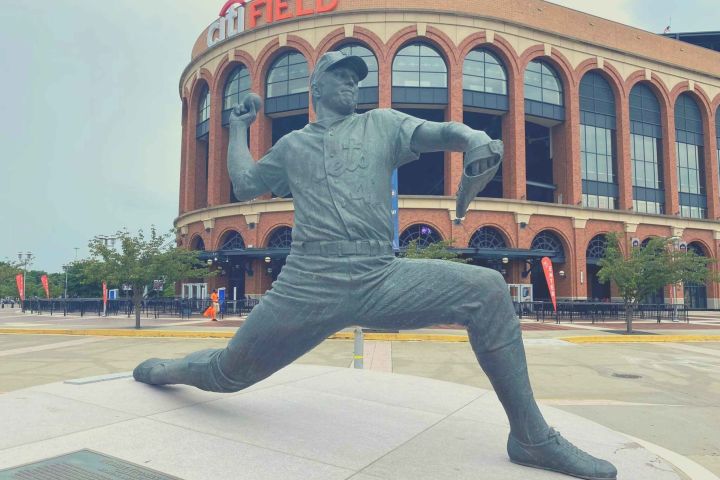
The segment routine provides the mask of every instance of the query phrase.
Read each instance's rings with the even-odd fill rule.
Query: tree
[[[175,247],[170,239],[171,233],[160,235],[153,226],[147,239],[140,229],[135,237],[126,230],[118,232],[119,250],[108,246],[102,239],[97,237],[90,241],[89,247],[92,258],[82,266],[87,280],[98,282],[106,281],[111,286],[131,285],[132,290],[132,301],[135,311],[136,328],[140,328],[140,313],[145,286],[151,289],[154,280],[162,279],[168,285],[185,278],[205,277],[211,275],[198,256],[198,252]]]
[[[406,249],[400,256],[407,258],[432,259],[438,259],[461,263],[466,263],[465,259],[460,258],[458,254],[448,249],[452,244],[454,240],[445,240],[432,243],[424,247],[419,247],[417,244],[417,238],[408,243]]]
[[[21,273],[21,268],[16,265],[17,264],[6,262],[0,262],[0,298],[11,297],[13,298],[18,297],[18,292],[15,278],[18,273]]]
[[[606,234],[607,244],[604,257],[598,262],[601,268],[597,277],[603,284],[610,280],[615,284],[624,302],[626,319],[626,333],[632,333],[632,319],[634,311],[641,300],[664,286],[685,282],[703,282],[716,278],[715,274],[708,266],[715,260],[700,256],[691,251],[682,252],[675,248],[672,239],[660,237],[651,238],[646,245],[633,247],[628,244],[628,254],[624,255],[620,247],[619,236],[615,233]]]

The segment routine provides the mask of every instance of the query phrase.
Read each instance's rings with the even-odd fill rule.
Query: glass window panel
[[[484,79],[481,77],[466,76],[463,80],[463,89],[481,92],[485,91],[484,86]]]
[[[431,72],[435,72],[446,73],[447,69],[445,64],[442,58],[436,57],[423,57],[420,62],[422,71]]]
[[[399,53],[399,54],[406,55],[419,56],[420,54],[420,45],[418,44],[412,44],[403,48]]]
[[[526,70],[525,75],[525,79],[524,81],[527,87],[529,85],[540,87],[542,84],[541,80],[541,76],[539,73],[533,72]]]
[[[426,45],[420,45],[419,55],[425,57],[438,57],[439,55],[434,49]]]
[[[542,75],[542,87],[550,90],[559,91],[559,86],[557,81],[555,77],[551,75]]]
[[[289,65],[299,64],[302,63],[306,64],[307,63],[303,55],[302,55],[298,53],[293,53],[289,54]]]
[[[304,63],[292,65],[289,68],[289,75],[288,73],[290,79],[307,78],[308,76],[308,68],[307,63],[302,62]]]
[[[609,181],[608,180],[608,174],[607,163],[605,159],[606,158],[600,157],[598,160],[598,181],[605,182]]]
[[[419,73],[415,72],[408,72],[394,71],[393,74],[393,86],[418,87],[419,85]]]
[[[543,97],[543,101],[550,104],[557,105],[561,105],[562,103],[560,93],[555,91],[544,90]]]
[[[528,71],[540,73],[542,70],[542,65],[539,61],[533,61],[528,64],[526,71]]]
[[[463,73],[466,75],[485,76],[485,68],[483,63],[470,61],[465,61],[463,68]]]
[[[288,69],[280,67],[274,67],[270,72],[268,76],[268,83],[273,83],[288,80]]]
[[[420,71],[420,58],[416,56],[415,57],[403,56],[397,56],[393,64],[393,71]]]
[[[600,196],[598,199],[598,204],[599,208],[603,208],[607,209],[609,206],[608,197]]]
[[[378,85],[378,73],[376,72],[369,72],[367,77],[360,82],[359,81],[359,86],[362,87],[377,87]]]
[[[591,152],[597,152],[596,137],[597,139],[597,129],[594,127],[589,127],[588,125],[586,133],[586,151]]]
[[[274,97],[286,95],[288,94],[288,84],[283,82],[283,83],[268,84],[267,95],[269,97]]]
[[[471,50],[466,57],[466,64],[470,59],[470,61],[479,62],[484,61],[485,57],[485,53],[483,51],[477,50]]]
[[[588,206],[592,208],[597,208],[598,206],[598,197],[595,195],[589,195],[588,198]]]
[[[487,63],[485,66],[485,76],[496,79],[505,80],[505,75],[504,71],[500,65]]]
[[[420,87],[446,87],[447,75],[446,73],[431,73],[421,72],[420,77]]]
[[[289,90],[289,94],[308,92],[308,81],[305,77],[300,79],[290,80],[288,88]]]
[[[602,154],[607,154],[608,150],[606,140],[606,130],[597,128],[596,133],[596,143],[597,153]]]
[[[541,89],[535,86],[525,85],[524,89],[525,91],[525,98],[531,100],[542,102],[542,96]]]
[[[503,80],[489,79],[485,79],[485,92],[504,95],[508,94],[507,93],[506,86],[506,82]]]

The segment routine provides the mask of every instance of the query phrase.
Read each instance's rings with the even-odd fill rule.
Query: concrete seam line
[[[590,336],[560,337],[559,339],[567,342],[580,344],[583,343],[650,343],[673,342],[681,343],[684,342],[720,342],[720,335],[659,335],[637,336],[622,336],[609,335],[605,336]]]
[[[622,432],[618,432],[625,436],[629,439],[666,460],[693,480],[720,480],[718,477],[701,465],[686,456],[652,443],[632,436]]]

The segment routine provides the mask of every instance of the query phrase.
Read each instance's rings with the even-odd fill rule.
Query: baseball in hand
[[[246,112],[252,109],[251,105],[254,104],[254,108],[256,112],[260,110],[262,103],[261,97],[257,94],[253,92],[249,92],[245,97],[243,101],[243,108]]]

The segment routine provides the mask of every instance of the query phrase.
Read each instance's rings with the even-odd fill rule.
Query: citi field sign
[[[335,10],[339,0],[295,0],[292,10],[287,0],[228,0],[219,11],[219,18],[208,27],[207,38],[208,47],[245,31],[245,9],[249,8],[247,29],[253,29],[257,24],[258,19],[263,18],[266,24],[297,17],[308,16]],[[309,9],[308,4],[313,4]]]

